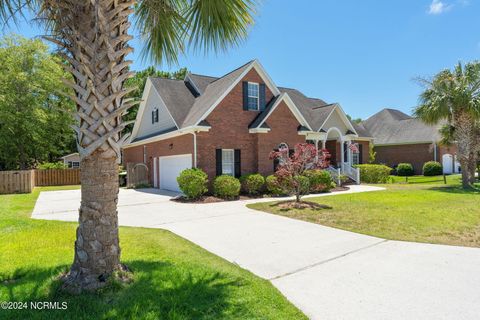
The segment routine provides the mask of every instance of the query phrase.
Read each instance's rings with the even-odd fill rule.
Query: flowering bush
[[[278,151],[270,153],[270,159],[279,159],[279,164],[278,169],[275,175],[279,182],[281,184],[285,183],[287,186],[289,183],[296,196],[296,201],[299,202],[302,194],[302,189],[305,185],[305,179],[298,177],[303,175],[306,170],[311,169],[322,169],[328,167],[329,163],[330,155],[327,150],[318,150],[314,145],[305,143],[300,143],[295,146],[294,153],[290,156],[288,148],[282,148]]]
[[[240,180],[243,190],[247,193],[251,195],[256,195],[262,192],[262,190],[264,187],[265,183],[265,179],[262,175],[258,174],[248,174],[241,177]]]
[[[215,196],[225,199],[229,200],[234,199],[239,196],[241,185],[239,180],[231,176],[227,175],[222,175],[215,178],[213,186]]]

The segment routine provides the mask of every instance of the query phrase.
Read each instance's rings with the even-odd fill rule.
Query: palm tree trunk
[[[74,261],[68,274],[65,278],[64,289],[76,293],[85,290],[94,290],[104,285],[106,280],[120,265],[120,253],[117,216],[118,184],[118,163],[121,147],[127,136],[121,136],[121,132],[128,123],[122,122],[122,115],[136,103],[123,98],[133,89],[127,90],[123,88],[124,81],[134,74],[127,68],[131,62],[124,59],[133,49],[126,44],[132,38],[127,33],[130,26],[128,17],[133,11],[134,0],[98,0],[88,1],[66,0],[54,10],[59,30],[48,39],[64,47],[63,57],[70,64],[65,68],[72,74],[74,82],[64,81],[76,91],[72,98],[77,103],[77,125],[78,148],[81,159],[81,203],[75,248]]]
[[[476,157],[474,156],[476,151],[476,139],[475,122],[468,113],[463,112],[456,114],[454,126],[455,126],[455,139],[457,142],[457,152],[462,169],[462,186],[464,189],[471,188],[475,180],[474,168],[476,165]],[[471,176],[473,171],[473,177]]]
[[[74,261],[65,283],[69,291],[78,292],[85,290],[94,290],[104,285],[106,280],[115,270],[120,269],[120,252],[118,232],[117,206],[119,185],[118,180],[118,166],[116,158],[109,153],[98,151],[83,159],[81,163],[81,175],[82,187],[81,206],[79,212],[79,225],[77,229],[77,239],[75,243],[75,252]]]
[[[472,154],[468,162],[468,167],[469,183],[472,187],[473,186],[476,180],[475,176],[477,165],[477,161],[476,157]]]
[[[462,179],[462,187],[465,189],[470,188],[470,181],[469,164],[467,160],[461,160],[459,161],[462,169],[461,171]]]

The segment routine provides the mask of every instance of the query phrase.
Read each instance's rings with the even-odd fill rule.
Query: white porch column
[[[342,140],[340,140],[340,143],[341,147],[340,145],[341,153],[340,151],[341,155],[341,167],[345,161],[344,156],[344,141]]]
[[[326,147],[326,140],[322,140],[322,149],[325,149]]]

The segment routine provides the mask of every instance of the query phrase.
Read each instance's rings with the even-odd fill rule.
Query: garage
[[[176,179],[179,175],[181,171],[192,167],[192,154],[182,154],[184,155],[167,156],[159,158],[159,163],[160,189],[180,192],[180,190]]]

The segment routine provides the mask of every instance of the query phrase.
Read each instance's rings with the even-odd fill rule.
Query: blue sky
[[[344,0],[264,0],[259,8],[259,15],[247,41],[239,47],[230,49],[227,53],[209,55],[188,53],[180,59],[179,66],[156,66],[167,70],[185,66],[195,73],[214,75],[222,75],[252,59],[258,58],[277,85],[297,88],[309,96],[323,99],[329,102],[339,102],[347,113],[355,117],[366,118],[384,107],[396,108],[408,113],[416,104],[421,88],[413,79],[432,75],[442,69],[451,67],[459,61],[469,61],[478,59],[480,52],[480,0]],[[142,69],[151,63],[140,58],[142,42],[137,38],[132,43],[136,50],[132,56],[134,69]],[[17,27],[12,27],[11,31],[30,37],[42,32],[24,22]]]

